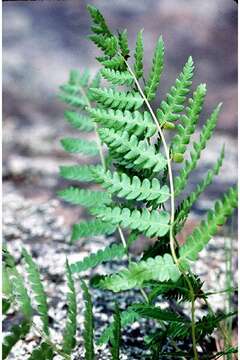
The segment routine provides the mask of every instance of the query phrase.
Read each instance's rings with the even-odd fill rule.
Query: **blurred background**
[[[200,0],[181,0],[116,0],[86,1],[78,0],[52,1],[11,1],[3,2],[3,143],[4,154],[3,169],[4,193],[8,205],[14,203],[17,196],[21,203],[28,199],[35,203],[46,203],[56,198],[56,189],[62,186],[62,181],[58,175],[58,165],[69,164],[76,160],[63,151],[59,143],[60,138],[70,135],[72,131],[64,121],[63,114],[65,107],[57,98],[58,87],[68,79],[69,70],[73,68],[80,69],[90,68],[93,74],[98,70],[98,64],[95,58],[99,53],[97,49],[86,37],[90,30],[90,20],[85,6],[88,2],[100,8],[113,29],[128,29],[131,49],[135,46],[136,34],[139,29],[144,28],[146,74],[150,66],[154,47],[159,34],[163,35],[166,49],[165,68],[161,83],[161,87],[154,105],[158,105],[161,99],[173,83],[189,55],[193,56],[196,68],[194,80],[194,86],[201,82],[207,83],[208,91],[204,111],[201,117],[200,125],[219,102],[224,102],[216,132],[203,156],[199,170],[193,173],[189,189],[197,184],[205,171],[212,166],[220,151],[222,144],[226,144],[226,160],[220,176],[196,205],[196,214],[200,214],[208,208],[217,195],[236,182],[237,165],[237,4],[232,0]],[[80,209],[71,210],[68,218],[68,207],[58,203],[59,210],[64,216],[66,227],[82,215]],[[85,160],[78,157],[80,162]]]

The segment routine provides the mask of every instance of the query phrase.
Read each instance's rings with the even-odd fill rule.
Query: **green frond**
[[[110,36],[112,35],[109,29],[103,16],[97,8],[91,5],[87,5],[87,10],[88,10],[92,20],[95,25],[96,26],[92,26],[91,29],[94,33],[99,34],[107,35]]]
[[[118,37],[120,50],[122,55],[124,59],[127,59],[129,56],[130,51],[128,46],[128,42],[127,29],[125,29],[121,33],[120,32]]]
[[[106,56],[110,56],[111,57],[115,55],[116,55],[118,48],[118,39],[114,36],[107,37],[106,35],[98,34],[100,35],[94,34],[89,36],[89,39],[94,42],[97,47],[101,49]]]
[[[102,57],[97,57],[96,59],[106,68],[112,69],[115,70],[122,70],[126,69],[126,65],[122,56],[122,55],[117,54],[113,57],[106,56]],[[92,87],[94,87],[93,85]]]
[[[96,176],[95,180],[103,186],[109,193],[114,194],[120,197],[126,198],[128,200],[148,201],[155,200],[156,204],[160,204],[168,200],[170,195],[168,185],[161,186],[159,180],[155,178],[149,181],[146,177],[143,181],[138,177],[134,175],[131,179],[126,173],[120,173],[116,172],[112,173],[108,170],[106,173],[103,169],[95,171]]]
[[[110,246],[108,246],[102,250],[100,250],[95,253],[93,253],[86,257],[81,261],[79,261],[70,265],[71,273],[79,273],[86,270],[91,269],[103,263],[110,261],[114,259],[118,259],[122,258],[125,254],[126,253],[125,249],[122,245],[114,244]]]
[[[29,360],[52,360],[54,356],[53,350],[49,344],[45,342],[42,342],[39,347],[35,348],[32,353],[28,359]]]
[[[135,209],[131,211],[127,208],[114,207],[114,208],[105,206],[101,208],[94,208],[90,211],[99,218],[100,218],[104,221],[117,225],[117,224],[125,228],[129,228],[133,230],[137,229],[138,230],[144,232],[147,236],[151,237],[158,236],[160,237],[165,235],[169,230],[169,213],[165,211],[160,211],[155,210],[149,211],[148,209],[144,208],[140,210]]]
[[[103,206],[111,203],[111,199],[110,195],[106,192],[100,191],[95,191],[87,189],[82,189],[75,187],[72,187],[72,186],[65,189],[58,191],[58,196],[62,199],[72,204],[76,205],[80,205],[84,207],[89,208],[99,206]]]
[[[110,82],[114,85],[130,85],[132,84],[134,80],[131,74],[127,71],[123,71],[115,70],[107,68],[103,68],[101,71],[101,76]]]
[[[98,148],[96,142],[83,139],[71,138],[65,138],[61,140],[61,143],[65,151],[69,152],[70,153],[81,153],[88,156],[94,156],[98,155]]]
[[[101,89],[91,88],[90,91],[95,100],[107,108],[110,108],[122,110],[126,109],[127,110],[135,110],[141,107],[143,103],[143,99],[142,98],[138,92],[123,92],[116,91],[110,88],[105,88]]]
[[[168,122],[176,121],[179,117],[179,113],[184,109],[183,105],[189,92],[191,87],[194,67],[192,57],[189,58],[183,69],[176,81],[174,86],[171,87],[170,91],[167,95],[167,98],[161,102],[160,107],[157,111],[157,116],[159,121],[161,125],[163,125]]]
[[[162,37],[160,36],[157,42],[154,53],[152,66],[145,88],[145,94],[147,98],[147,100],[152,101],[155,97],[156,93],[160,80],[163,68],[164,62],[164,43]]]
[[[93,219],[95,220],[87,221],[83,221],[77,224],[74,224],[73,226],[71,238],[71,242],[74,242],[80,239],[80,238],[93,236],[104,235],[104,234],[109,235],[113,233],[116,229],[116,225],[114,225],[110,223],[104,222],[98,219]]]
[[[84,317],[84,325],[83,336],[85,352],[85,360],[93,360],[95,359],[94,350],[94,327],[93,312],[92,308],[93,308],[91,297],[91,296],[86,285],[84,281],[81,281],[81,285],[83,292],[83,299],[85,304]]]
[[[111,348],[112,360],[119,360],[120,358],[120,352],[121,334],[121,319],[120,312],[117,302],[115,305],[115,311],[113,325],[113,337],[111,343],[112,347]]]
[[[81,131],[91,132],[94,128],[94,125],[89,117],[83,115],[75,112],[73,111],[65,111],[64,115],[66,119],[72,126],[73,127]]]
[[[201,132],[199,141],[193,143],[193,148],[190,154],[190,160],[185,160],[181,169],[178,176],[175,177],[174,182],[175,196],[178,196],[186,186],[188,178],[191,172],[196,168],[198,160],[200,159],[201,153],[205,148],[208,140],[212,137],[213,131],[216,126],[219,113],[221,107],[221,103],[213,112],[210,117],[206,122]]]
[[[36,265],[31,256],[26,250],[27,249],[23,249],[22,252],[26,266],[26,269],[29,281],[33,294],[33,296],[37,306],[37,310],[42,321],[43,325],[43,331],[47,334],[49,333],[48,310],[47,299],[42,283],[37,265]]]
[[[69,105],[78,108],[85,109],[88,105],[88,104],[85,98],[81,97],[80,96],[75,94],[69,93],[69,88],[67,92],[66,86],[64,89],[62,86],[62,90],[63,92],[58,95],[58,98],[63,102],[64,102]]]
[[[76,293],[74,283],[68,261],[66,261],[66,273],[68,290],[67,301],[68,312],[67,313],[67,321],[63,337],[63,347],[62,349],[65,354],[71,354],[71,353],[74,348],[76,344],[75,335],[76,335],[77,325],[77,310]]]
[[[171,142],[171,150],[173,154],[173,160],[174,158],[174,154],[184,154],[186,150],[188,143],[189,145],[191,135],[195,132],[196,127],[206,94],[206,84],[200,84],[197,88],[193,95],[193,99],[189,99],[189,105],[186,110],[186,115],[181,116],[180,123],[176,126],[177,134],[173,138]]]
[[[131,309],[136,312],[142,317],[158,320],[170,322],[181,322],[179,323],[186,322],[186,321],[183,317],[174,312],[168,310],[164,310],[157,306],[146,304],[135,304],[130,306],[130,310]]]
[[[136,312],[131,309],[126,309],[128,310],[123,311],[120,313],[121,321],[121,327],[123,328],[127,326],[128,325],[130,325],[139,319],[140,316]],[[111,324],[107,326],[101,335],[97,342],[97,345],[100,346],[106,343],[111,339],[113,338],[114,334],[114,323],[112,322]]]
[[[101,168],[103,166],[99,165],[95,165],[97,166],[91,165],[72,165],[70,166],[60,166],[60,176],[68,180],[78,181],[83,182],[91,182],[95,180],[93,171]]]
[[[192,191],[190,195],[182,201],[180,205],[177,209],[176,211],[175,222],[175,232],[180,232],[180,231],[184,225],[190,211],[193,205],[199,197],[212,182],[214,177],[214,176],[218,174],[222,165],[224,157],[224,146],[222,149],[219,157],[213,168],[209,170],[203,180],[199,183],[194,191]]]
[[[113,150],[123,158],[126,160],[127,167],[133,167],[138,170],[146,169],[150,169],[154,172],[159,172],[165,168],[167,162],[163,155],[155,150],[155,147],[146,143],[145,141],[140,141],[135,135],[129,136],[127,131],[122,132],[120,131],[116,132],[112,129],[107,129],[103,128],[99,130],[99,134],[102,141],[107,144],[110,149]]]
[[[149,258],[145,261],[141,261],[137,263],[131,262],[128,269],[127,267],[119,272],[106,277],[100,281],[100,287],[115,292],[125,291],[134,288],[141,288],[144,282],[152,280],[161,281],[161,282],[170,280],[177,281],[180,276],[180,273],[178,268],[174,263],[172,258],[170,254],[166,254],[162,257],[158,256],[155,258]]]
[[[143,42],[143,30],[142,30],[138,32],[136,44],[134,56],[135,60],[134,67],[134,72],[137,79],[140,79],[143,75],[143,57],[144,53]]]
[[[145,138],[153,136],[156,132],[156,127],[152,120],[151,115],[147,112],[141,113],[138,111],[131,112],[126,110],[124,111],[119,110],[105,109],[96,109],[91,108],[88,111],[93,120],[94,121],[102,125],[107,128],[111,128],[116,130],[124,130],[136,136],[140,136],[144,134]]]
[[[214,210],[210,210],[207,214],[207,218],[201,222],[199,226],[195,228],[192,234],[188,236],[183,246],[181,246],[179,251],[180,257],[179,261],[185,265],[187,260],[195,261],[197,258],[200,251],[206,246],[208,242],[212,237],[218,231],[218,227],[224,224],[229,216],[233,213],[234,210],[237,206],[237,189],[232,186],[222,199],[215,202]]]
[[[3,338],[2,347],[2,359],[6,359],[12,349],[17,342],[21,339],[25,337],[28,333],[30,329],[30,326],[28,322],[24,321],[18,325],[13,325],[9,332],[10,333]]]

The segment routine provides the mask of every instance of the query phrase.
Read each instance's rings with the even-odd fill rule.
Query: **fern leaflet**
[[[111,203],[111,198],[109,194],[107,192],[95,191],[73,187],[70,187],[65,189],[58,191],[58,195],[64,200],[72,204],[76,205],[80,205],[89,208],[97,206],[101,206],[106,205]]]
[[[98,219],[93,219],[95,220],[87,221],[83,221],[77,224],[74,224],[73,227],[72,231],[71,240],[72,242],[76,241],[81,238],[84,237],[94,236],[107,234],[109,235],[113,233],[116,229],[116,225],[114,225],[110,223],[104,222]]]
[[[87,287],[84,281],[83,282],[82,280],[81,285],[83,292],[83,298],[85,303],[84,320],[84,327],[83,334],[85,353],[85,359],[88,360],[93,360],[95,359],[94,350],[94,342],[93,338],[94,336],[93,331],[94,327],[93,318],[92,306],[93,308],[91,297]]]
[[[121,332],[121,320],[120,311],[118,306],[116,302],[115,306],[115,310],[113,326],[113,337],[111,342],[112,346],[111,348],[112,360],[119,360],[120,358],[120,350]]]
[[[143,35],[143,30],[142,30],[138,32],[137,38],[135,51],[134,56],[135,57],[134,70],[136,78],[139,79],[143,76],[143,38],[142,33]]]
[[[68,122],[75,128],[76,128],[81,131],[91,132],[94,128],[94,126],[90,118],[80,114],[73,111],[65,111],[64,115]]]
[[[102,77],[109,81],[114,85],[130,85],[132,84],[134,80],[131,74],[127,71],[122,71],[105,68],[104,67],[101,71],[101,73]]]
[[[94,156],[98,155],[98,149],[97,145],[94,141],[90,141],[82,139],[72,138],[65,138],[61,140],[61,143],[65,151],[69,152],[70,153],[81,153],[88,156]]]
[[[97,166],[91,165],[73,165],[69,166],[60,166],[60,176],[68,180],[71,180],[83,182],[89,182],[94,181],[94,175],[93,170],[98,169],[99,169],[103,166],[99,165],[95,165]]]

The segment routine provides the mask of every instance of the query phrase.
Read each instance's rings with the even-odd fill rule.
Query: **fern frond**
[[[68,261],[66,261],[66,268],[67,284],[69,291],[67,297],[67,304],[68,308],[67,319],[66,327],[65,327],[63,339],[63,349],[62,347],[63,352],[67,354],[71,354],[71,353],[74,348],[76,344],[75,336],[77,328],[77,310],[76,293],[74,283]]]
[[[155,178],[149,181],[146,177],[142,182],[137,176],[133,176],[131,179],[127,174],[123,173],[119,174],[118,172],[110,173],[112,172],[108,170],[106,173],[103,169],[95,171],[96,176],[95,180],[99,183],[112,194],[116,194],[118,197],[122,197],[128,200],[132,200],[134,199],[140,201],[146,200],[147,201],[155,200],[158,205],[166,201],[170,197],[169,189],[167,185],[161,186],[159,180]]]
[[[132,84],[134,80],[131,74],[127,71],[123,71],[115,70],[107,68],[103,68],[101,71],[101,76],[110,82],[114,85],[130,85]]]
[[[2,349],[2,359],[6,359],[8,355],[16,343],[21,339],[25,337],[28,333],[30,329],[30,327],[29,322],[24,321],[18,325],[13,325],[11,329],[10,328],[10,333],[3,338]]]
[[[151,237],[158,236],[160,237],[165,235],[169,230],[169,219],[170,217],[168,212],[164,211],[159,212],[155,210],[150,211],[145,208],[138,210],[136,209],[131,211],[127,208],[114,207],[114,208],[105,206],[101,208],[94,208],[90,211],[99,218],[114,225],[118,224],[125,228],[129,228],[133,230],[138,230],[144,232],[147,236]]]
[[[63,92],[58,95],[58,98],[62,101],[71,106],[78,108],[85,109],[88,105],[85,98],[82,97],[77,94],[70,92],[70,89],[65,86],[64,88],[62,85],[61,89]]]
[[[127,310],[121,312],[120,316],[121,318],[121,327],[123,328],[127,326],[128,325],[130,325],[139,319],[140,316],[136,312],[131,309],[127,309]],[[112,323],[108,326],[107,326],[101,335],[97,342],[97,345],[100,346],[106,343],[111,339],[113,338],[114,323]]]
[[[201,155],[202,150],[204,150],[206,146],[207,141],[211,138],[213,131],[217,123],[218,115],[221,107],[220,103],[215,110],[214,110],[209,119],[208,119],[201,132],[199,141],[193,143],[193,149],[190,153],[190,160],[185,160],[184,164],[180,171],[178,176],[175,177],[174,182],[175,196],[178,196],[185,187],[187,183],[188,178],[192,170],[194,170]]]
[[[119,360],[120,358],[120,351],[121,333],[121,320],[120,311],[118,306],[116,302],[115,307],[115,311],[113,325],[113,337],[111,342],[112,346],[111,348],[112,360]]]
[[[127,29],[125,29],[121,33],[120,32],[118,37],[120,50],[122,55],[124,59],[127,59],[129,56],[130,51],[128,46],[128,42]]]
[[[28,359],[29,360],[52,360],[54,356],[53,350],[51,346],[47,343],[46,342],[42,342],[39,347],[35,348],[32,353]]]
[[[158,172],[164,169],[167,163],[167,162],[163,155],[155,150],[155,147],[146,143],[145,141],[141,141],[134,135],[130,136],[126,131],[122,132],[120,131],[116,132],[112,129],[107,129],[103,128],[99,130],[99,134],[102,141],[108,145],[110,149],[115,151],[115,152],[123,157],[127,162],[127,167],[133,167],[140,170],[145,169],[150,169],[154,172]]]
[[[83,182],[90,182],[94,181],[94,174],[93,170],[97,170],[101,168],[103,166],[99,165],[95,165],[97,166],[91,165],[72,165],[70,166],[60,166],[60,176],[68,180],[78,181]]]
[[[110,56],[111,57],[115,55],[116,55],[118,47],[118,40],[115,36],[111,36],[109,37],[105,35],[99,34],[100,35],[94,34],[89,36],[89,39],[94,42],[97,47],[101,49],[106,56]]]
[[[118,109],[121,110],[125,109],[128,110],[132,110],[137,109],[141,107],[143,103],[143,100],[139,93],[135,92],[128,92],[130,93],[116,91],[110,88],[105,88],[101,89],[91,88],[90,91],[95,100],[101,104],[108,108],[110,107],[114,109]]]
[[[208,170],[207,174],[203,180],[199,183],[194,191],[185,199],[182,202],[178,208],[176,212],[175,221],[175,232],[179,232],[182,228],[194,203],[204,191],[212,182],[213,181],[213,177],[218,174],[222,165],[224,157],[224,146],[221,151],[220,156],[212,169]]]
[[[92,20],[95,25],[96,26],[92,26],[91,29],[94,33],[99,34],[107,35],[110,36],[112,35],[107,25],[103,16],[97,8],[91,5],[87,5],[87,10],[88,10]]]
[[[59,191],[57,192],[58,196],[64,200],[72,204],[76,205],[80,205],[84,207],[88,208],[107,205],[111,203],[111,199],[110,195],[106,192],[100,191],[94,191],[86,189],[81,189],[76,187],[72,187],[72,186]]]
[[[194,67],[192,57],[189,58],[178,78],[175,83],[175,85],[171,87],[170,91],[167,95],[167,98],[161,102],[160,108],[157,111],[157,116],[159,121],[162,126],[167,122],[176,121],[179,117],[179,113],[183,110],[184,106],[183,105],[191,87]]]
[[[47,299],[42,283],[40,276],[40,274],[37,266],[30,255],[26,250],[27,249],[23,249],[22,252],[26,266],[26,270],[28,275],[29,282],[33,293],[34,299],[37,305],[37,310],[42,321],[43,325],[43,330],[47,335],[49,332],[48,311]]]
[[[84,281],[81,281],[81,285],[83,292],[83,299],[85,304],[84,319],[84,325],[83,336],[85,352],[85,360],[93,360],[95,359],[94,350],[94,332],[93,334],[94,328],[93,313],[92,309],[93,307],[92,303],[91,296],[86,285]]]
[[[86,270],[91,269],[99,265],[100,264],[110,261],[114,259],[118,259],[122,258],[125,254],[126,252],[125,248],[121,245],[114,244],[110,246],[107,246],[104,250],[100,250],[95,253],[93,253],[86,257],[81,261],[74,263],[70,265],[71,273],[79,273]]]
[[[159,37],[159,38],[156,45],[154,53],[152,66],[145,88],[145,94],[148,100],[150,101],[154,99],[160,80],[163,68],[164,62],[164,43],[162,37]]]
[[[151,115],[147,112],[141,113],[138,111],[131,112],[126,110],[125,111],[108,109],[110,110],[100,109],[94,109],[92,108],[88,110],[93,120],[94,121],[102,125],[107,128],[111,128],[116,130],[124,130],[128,132],[137,136],[145,135],[145,138],[153,136],[156,132],[156,127],[152,121]]]
[[[77,224],[74,224],[73,226],[71,238],[71,242],[74,242],[80,239],[80,238],[93,236],[104,235],[104,234],[109,235],[113,233],[116,229],[116,225],[111,224],[106,222],[104,222],[98,219],[93,219],[95,220],[87,221],[83,221]]]
[[[176,127],[178,133],[174,136],[171,142],[171,150],[173,154],[173,160],[174,158],[174,154],[185,154],[186,148],[189,143],[191,135],[194,133],[199,117],[200,112],[201,112],[204,100],[206,93],[206,84],[200,84],[197,88],[193,95],[193,98],[189,100],[189,106],[186,110],[186,115],[181,116],[181,122]]]
[[[72,125],[72,127],[76,128],[81,131],[91,132],[94,128],[94,124],[92,123],[91,119],[85,116],[80,114],[73,111],[65,111],[64,115],[65,115],[66,120]]]
[[[142,317],[150,318],[152,319],[165,321],[172,322],[181,322],[179,323],[186,322],[186,321],[183,317],[174,312],[168,310],[162,309],[156,306],[147,304],[134,304],[130,306],[130,310],[131,309],[136,312]]]
[[[81,153],[88,156],[94,156],[98,155],[98,148],[96,142],[82,139],[72,138],[65,138],[61,140],[61,143],[65,151],[69,152],[70,153]]]
[[[232,186],[222,199],[215,202],[214,210],[210,210],[207,214],[207,218],[201,222],[199,226],[195,228],[192,234],[188,236],[183,246],[181,246],[179,251],[180,257],[179,262],[185,264],[187,260],[193,261],[197,259],[199,253],[205,246],[212,237],[217,231],[219,226],[223,225],[227,219],[232,213],[237,206],[237,189]]]
[[[137,38],[135,51],[134,56],[135,60],[134,67],[134,72],[137,79],[140,79],[143,75],[143,54],[144,50],[143,45],[143,38],[142,33],[143,35],[143,30],[142,30],[138,32]]]
[[[163,257],[159,256],[155,258],[149,258],[145,261],[141,261],[137,263],[131,262],[128,269],[127,267],[119,272],[106,277],[100,281],[100,287],[110,290],[114,292],[118,292],[128,290],[134,288],[141,288],[145,281],[154,280],[163,282],[170,280],[177,281],[180,276],[180,273],[178,268],[174,263],[172,258],[170,254],[166,254]]]
[[[226,313],[228,314],[223,313],[217,314],[208,314],[196,322],[196,335],[199,340],[199,338],[203,339],[206,335],[211,335],[214,330],[218,327],[220,322],[230,317],[237,315],[237,312],[233,312],[231,313]]]
[[[96,59],[106,68],[116,70],[122,70],[126,69],[126,64],[124,63],[124,59],[122,56],[122,55],[117,54],[113,57],[106,56],[104,57],[97,57]],[[92,87],[94,87],[93,85]]]

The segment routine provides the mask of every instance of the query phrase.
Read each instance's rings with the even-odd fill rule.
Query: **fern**
[[[125,30],[120,33],[119,33],[118,37],[119,41],[119,47],[122,55],[124,59],[127,59],[129,56],[130,51],[128,45],[127,29],[125,29]]]
[[[29,331],[30,327],[29,322],[25,321],[18,325],[13,325],[10,331],[10,334],[5,336],[3,340],[2,347],[2,359],[6,359],[8,355],[14,346],[18,341],[26,336]]]
[[[105,289],[112,290],[110,291],[116,292],[128,290],[134,288],[141,288],[144,282],[151,280],[162,281],[166,281],[170,279],[174,281],[177,281],[180,275],[180,273],[177,267],[174,263],[172,258],[170,254],[166,254],[162,257],[158,256],[154,258],[149,258],[145,261],[141,261],[137,263],[130,263],[129,268],[124,269],[118,273],[109,276],[105,278],[100,281],[100,286]]]
[[[93,360],[95,359],[94,350],[93,329],[94,325],[93,321],[92,302],[90,294],[86,285],[84,281],[83,282],[82,280],[81,285],[83,292],[83,298],[85,303],[84,320],[84,327],[83,334],[85,353],[85,359],[88,360]]]
[[[115,70],[122,70],[126,69],[126,66],[124,62],[124,58],[121,55],[117,54],[113,57],[106,56],[102,57],[97,57],[96,59],[106,68],[112,69]],[[92,87],[94,87],[93,85]]]
[[[105,89],[91,88],[90,91],[94,99],[95,100],[102,105],[106,107],[110,107],[114,109],[125,110],[123,109],[130,110],[136,110],[142,106],[143,102],[143,100],[139,93],[135,92],[128,92],[130,93],[116,91],[110,88],[111,89],[103,88]]]
[[[181,322],[179,323],[185,322],[186,324],[186,320],[183,317],[179,315],[174,312],[168,310],[164,310],[156,306],[145,304],[135,304],[133,305],[129,308],[136,312],[143,317],[149,318],[157,320],[172,322]]]
[[[214,209],[208,212],[206,220],[203,220],[200,224],[186,240],[183,246],[179,249],[180,257],[180,262],[184,262],[187,260],[196,260],[199,252],[203,249],[211,238],[217,231],[219,226],[223,225],[228,217],[231,215],[234,209],[237,205],[237,189],[233,188],[230,188],[221,201],[219,199],[215,204]]]
[[[106,205],[111,203],[111,198],[108,193],[104,192],[96,191],[81,189],[74,187],[71,187],[58,191],[58,196],[62,198],[64,200],[72,204],[79,205],[89,208],[97,206],[101,206]]]
[[[125,248],[121,245],[114,244],[110,246],[107,246],[104,250],[100,250],[96,253],[93,253],[86,257],[81,261],[74,263],[70,265],[71,273],[79,273],[95,267],[102,263],[110,261],[117,258],[122,258],[126,252]]]
[[[120,349],[121,331],[121,322],[120,311],[118,306],[116,302],[115,306],[115,310],[113,326],[113,338],[111,342],[112,343],[111,352],[112,356],[112,360],[119,360],[120,358]]]
[[[193,142],[193,149],[190,154],[190,160],[186,160],[183,165],[183,167],[180,171],[179,175],[175,179],[174,183],[175,195],[178,196],[185,187],[190,174],[195,168],[200,157],[202,151],[206,146],[207,142],[210,138],[216,125],[218,116],[221,107],[220,103],[214,111],[204,126],[200,135],[199,142]]]
[[[48,308],[46,295],[42,284],[38,268],[32,258],[26,250],[24,248],[22,252],[26,266],[26,268],[28,275],[29,282],[31,286],[32,292],[33,290],[34,299],[37,305],[37,308],[38,312],[43,324],[43,328],[44,332],[48,335],[49,332],[48,327],[49,329],[48,314]]]
[[[139,31],[141,32],[138,32],[135,51],[134,58],[135,56],[134,70],[136,78],[139,79],[143,76],[143,40],[142,33],[143,35],[143,30]]]
[[[160,124],[163,125],[168,122],[176,121],[180,115],[178,115],[184,108],[183,104],[185,100],[188,93],[189,93],[191,84],[192,84],[191,80],[193,75],[193,61],[190,56],[183,69],[182,73],[179,75],[179,79],[176,80],[175,86],[172,87],[170,91],[167,95],[167,99],[162,101],[160,107],[157,111],[157,114]]]
[[[101,74],[103,78],[104,78],[110,82],[114,85],[130,85],[132,84],[134,79],[133,78],[131,74],[127,71],[122,71],[105,68],[101,70]]]
[[[74,348],[76,344],[75,336],[77,327],[77,319],[76,321],[77,314],[77,310],[76,293],[74,283],[68,261],[66,261],[66,267],[67,283],[69,291],[68,294],[68,312],[67,321],[64,333],[63,340],[63,352],[67,354],[71,354],[71,353]]]
[[[97,8],[91,5],[87,5],[87,9],[89,12],[91,16],[92,20],[95,25],[94,27],[91,27],[91,29],[94,33],[99,34],[107,35],[111,36],[111,33],[106,23],[104,18],[100,12]]]
[[[65,111],[64,115],[65,115],[66,120],[75,128],[81,131],[91,132],[94,128],[94,126],[90,118],[80,114],[73,111]]]
[[[103,220],[114,225],[120,225],[124,228],[129,228],[133,230],[137,229],[145,234],[150,237],[157,236],[162,237],[168,232],[169,228],[169,213],[165,211],[158,212],[157,210],[152,210],[151,212],[145,208],[141,210],[136,210],[136,209],[132,211],[127,208],[113,207],[115,208],[108,207],[107,206],[100,208],[95,208],[91,210],[92,213]]]
[[[89,182],[94,181],[94,174],[93,170],[102,168],[101,167],[100,165],[95,166],[93,165],[73,165],[71,166],[60,166],[60,175],[64,178],[68,180],[78,181],[83,182]]]
[[[117,226],[110,223],[104,222],[98,219],[93,219],[95,220],[87,221],[83,221],[77,224],[74,224],[72,230],[71,241],[74,242],[79,239],[83,237],[95,236],[100,235],[106,234],[110,235],[111,234],[115,231],[116,227]]]
[[[114,172],[113,174],[109,171],[105,172],[102,168],[95,171],[96,177],[96,181],[102,184],[103,187],[108,190],[108,193],[115,194],[119,197],[123,197],[129,200],[148,201],[155,200],[159,204],[165,202],[170,197],[168,185],[161,186],[158,179],[154,178],[150,181],[147,178],[142,181],[136,176],[130,177],[124,173],[120,174],[118,172]]]
[[[149,145],[144,141],[139,141],[135,135],[129,136],[127,132],[123,132],[106,129],[99,129],[99,133],[102,141],[108,145],[111,150],[114,150],[117,154],[122,155],[127,162],[129,168],[132,167],[136,167],[136,169],[150,169],[154,172],[158,172],[164,169],[166,165],[166,160],[162,154],[157,153],[153,145]]]
[[[98,155],[98,149],[97,144],[93,141],[88,141],[83,139],[71,138],[65,138],[61,140],[61,143],[65,151],[72,153],[82,153],[83,155],[94,156]]]
[[[152,67],[145,87],[145,94],[147,98],[149,101],[153,100],[156,94],[156,91],[159,84],[163,68],[164,56],[164,45],[162,37],[160,37],[157,42],[154,54]]]

